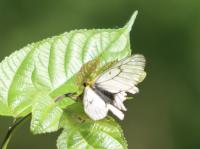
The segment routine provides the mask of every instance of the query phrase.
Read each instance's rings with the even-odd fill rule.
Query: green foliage
[[[83,91],[83,87],[80,79],[87,79],[87,75],[83,75],[80,78],[80,74],[92,73],[94,70],[83,71],[83,66],[94,59],[98,59],[98,66],[102,66],[109,65],[109,63],[127,56],[131,54],[129,37],[129,33],[134,22],[137,12],[135,12],[128,23],[123,28],[115,29],[103,29],[81,30],[76,30],[69,32],[28,45],[20,50],[5,58],[0,64],[0,115],[5,116],[11,116],[17,118],[22,117],[32,112],[31,130],[34,134],[38,134],[56,131],[60,128],[64,128],[63,132],[59,138],[57,145],[59,149],[70,148],[70,149],[79,148],[126,148],[126,142],[122,134],[121,129],[115,121],[110,118],[96,122],[89,119],[84,113],[79,111],[80,107],[75,109],[79,112],[76,117],[76,118],[81,116],[81,122],[78,122],[73,116],[75,112],[69,112],[68,107],[73,104],[78,104],[72,99],[68,98],[62,99],[58,102],[55,102],[57,97],[67,93],[73,93],[80,95]]]
[[[40,98],[33,106],[32,111],[31,131],[35,134],[39,134],[49,132],[57,131],[59,127],[60,118],[61,118],[63,112],[61,108],[57,105],[56,104],[50,97],[41,96],[41,100]]]
[[[110,117],[107,118],[103,120],[97,121],[93,121],[84,115],[83,107],[82,104],[78,104],[70,106],[64,111],[63,118],[62,117],[61,125],[64,129],[62,133],[59,137],[57,141],[57,145],[58,149],[76,149],[76,148],[80,149],[84,148],[93,149],[101,148],[102,149],[122,149],[127,148],[126,140],[122,134],[122,131],[119,125]]]

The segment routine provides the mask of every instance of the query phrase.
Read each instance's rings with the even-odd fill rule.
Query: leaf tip
[[[131,30],[137,16],[138,12],[137,10],[135,11],[134,12],[129,20],[123,28],[124,28],[124,32],[129,33]]]

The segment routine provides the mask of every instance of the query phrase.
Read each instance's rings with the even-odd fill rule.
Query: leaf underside
[[[17,118],[22,117],[32,112],[31,130],[34,134],[38,134],[56,131],[64,126],[60,126],[63,115],[63,110],[75,102],[71,99],[66,99],[58,103],[54,102],[55,98],[64,94],[69,93],[83,92],[83,88],[77,85],[77,81],[76,77],[83,65],[93,60],[98,58],[100,63],[98,65],[103,66],[117,60],[119,60],[131,54],[129,37],[129,33],[134,22],[137,12],[135,12],[128,23],[123,28],[115,29],[108,29],[76,30],[46,39],[42,40],[42,41],[30,44],[7,57],[0,63],[0,116],[11,116]],[[121,128],[114,121],[109,118],[102,121],[96,122],[90,120],[71,130],[64,128],[63,132],[59,138],[57,145],[59,149],[70,148],[70,149],[79,148],[107,148],[126,148],[126,144],[122,135]],[[94,70],[88,70],[91,72]]]

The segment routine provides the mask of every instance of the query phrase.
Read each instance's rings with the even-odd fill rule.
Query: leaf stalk
[[[13,134],[13,133],[19,125],[23,122],[29,117],[31,116],[31,113],[22,118],[18,120],[16,119],[14,119],[12,125],[9,127],[4,139],[1,146],[1,149],[7,149],[7,147]]]

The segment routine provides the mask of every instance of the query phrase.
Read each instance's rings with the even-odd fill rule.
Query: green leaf
[[[47,133],[57,131],[59,128],[60,119],[62,115],[63,111],[62,110],[50,97],[46,96],[41,96],[35,104],[33,104],[32,114],[31,127],[31,131],[35,134]]]
[[[99,121],[94,121],[88,118],[84,113],[81,104],[75,104],[77,105],[70,106],[65,112],[63,116],[62,124],[61,125],[64,129],[62,133],[59,137],[57,141],[57,148],[60,149],[81,149],[85,148],[90,149],[126,149],[127,147],[127,143],[123,135],[122,129],[120,127],[111,117],[109,117],[103,120]],[[79,109],[78,113],[77,109]]]
[[[93,73],[99,72],[103,70],[95,70],[104,66],[108,67],[113,62],[121,59],[131,54],[129,35],[137,14],[137,12],[135,12],[129,21],[124,27],[117,29],[107,29],[75,30],[34,43],[30,44],[7,57],[0,63],[0,115],[7,116],[12,116],[16,118],[24,116],[32,112],[31,130],[34,134],[38,134],[56,131],[61,128],[63,128],[63,132],[58,139],[57,144],[59,149],[89,148],[114,149],[123,149],[127,148],[127,144],[120,126],[110,117],[100,121],[93,121],[83,112],[83,105],[69,98],[64,98],[56,102],[58,98],[67,93],[75,93],[75,95],[81,95],[84,89],[82,82],[85,79]]]
[[[69,32],[28,45],[20,50],[15,52],[11,55],[3,60],[0,64],[0,115],[19,117],[23,116],[31,112],[32,105],[40,94],[52,95],[53,98],[62,94],[68,93],[72,87],[65,88],[67,80],[68,81],[79,71],[83,64],[100,56],[100,63],[103,65],[115,60],[125,57],[131,54],[129,37],[129,33],[134,22],[137,13],[137,11],[123,28],[115,29],[108,29],[76,30]],[[71,82],[72,86],[75,84],[75,79]]]

